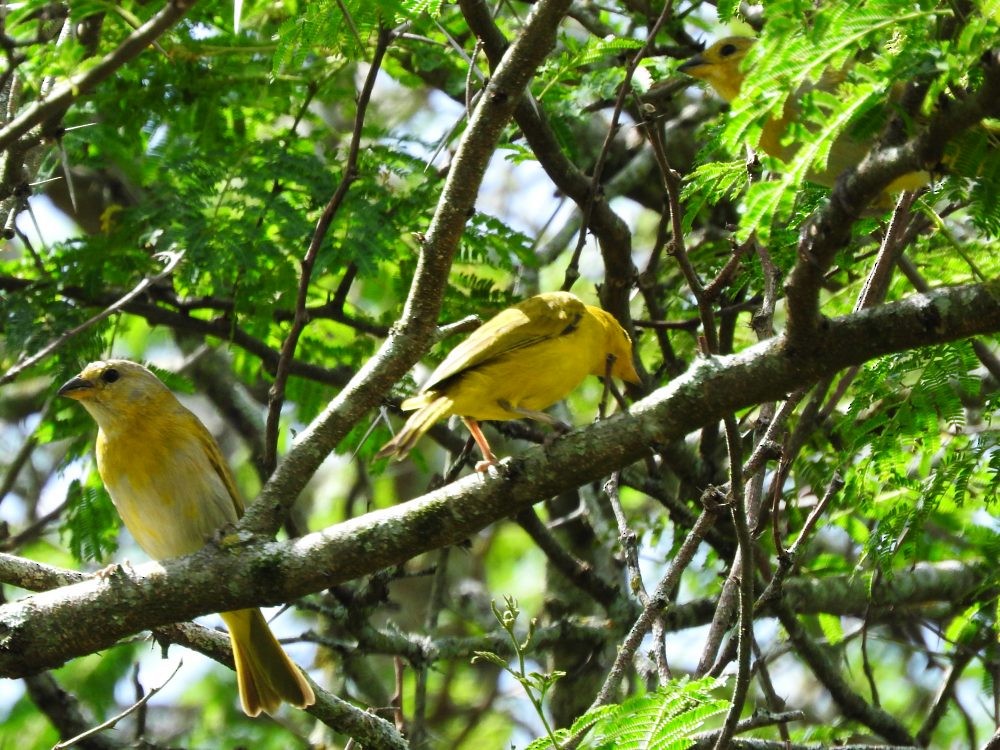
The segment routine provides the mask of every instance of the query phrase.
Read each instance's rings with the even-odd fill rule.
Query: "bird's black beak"
[[[677,71],[685,73],[706,63],[700,53],[696,55],[687,59],[677,67]]]
[[[57,393],[60,396],[64,396],[75,399],[79,399],[86,392],[94,388],[94,384],[90,381],[84,378],[78,376],[73,378],[60,387]]]

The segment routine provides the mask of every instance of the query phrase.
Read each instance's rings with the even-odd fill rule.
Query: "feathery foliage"
[[[273,624],[320,687],[343,699],[319,719],[290,711],[273,722],[252,722],[237,711],[232,672],[175,644],[186,664],[162,693],[118,729],[157,745],[204,746],[554,747],[585,731],[582,747],[688,747],[735,723],[741,739],[809,747],[873,735],[893,746],[976,747],[992,732],[996,669],[1000,371],[995,306],[1000,268],[1000,120],[997,101],[1000,3],[883,0],[653,3],[445,3],[435,0],[243,2],[235,33],[232,2],[25,2],[5,4],[0,62],[0,212],[0,550],[4,551],[0,631],[36,579],[21,557],[62,567],[125,560],[141,565],[93,468],[93,420],[55,391],[88,361],[118,355],[150,363],[217,438],[249,505],[274,471],[297,503],[288,519],[278,544],[291,555],[265,605],[313,569],[299,561],[324,545],[351,540],[322,583]],[[372,459],[400,423],[399,405],[475,324],[535,293],[565,288],[613,312],[630,334],[642,380],[620,394],[591,377],[551,413],[575,431],[528,420],[482,425],[503,464],[474,480],[463,425],[438,423],[404,463]],[[47,747],[113,715],[158,683],[161,649],[107,643],[80,658],[62,632],[47,638],[58,672],[15,676],[0,722],[21,747]],[[677,69],[706,45],[733,34],[753,37],[732,102]],[[235,571],[249,559],[269,571],[255,536],[225,552]],[[183,5],[187,13],[129,52],[125,39]],[[458,549],[428,547],[451,527],[468,540]],[[629,406],[633,421],[588,425]],[[901,200],[892,180],[903,174],[917,190]],[[79,624],[81,638],[125,616]],[[164,275],[163,253],[184,253],[179,266]],[[32,654],[0,647],[0,666]],[[165,625],[177,601],[154,613]],[[786,116],[776,139],[767,124]]]

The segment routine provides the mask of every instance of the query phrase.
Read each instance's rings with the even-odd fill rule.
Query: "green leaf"
[[[694,745],[693,735],[712,717],[724,712],[728,705],[727,701],[716,698],[711,694],[723,684],[714,678],[672,681],[654,692],[633,697],[618,705],[598,707],[578,718],[571,729],[574,734],[590,728],[582,747],[621,750],[647,750],[651,748],[675,750],[683,750]]]
[[[64,523],[59,532],[75,558],[82,561],[102,562],[117,549],[118,516],[108,495],[102,486],[85,486],[77,479],[69,484],[66,497],[67,507]]]
[[[828,643],[832,645],[837,645],[843,641],[844,635],[839,616],[820,613],[817,617],[818,622],[823,633]]]

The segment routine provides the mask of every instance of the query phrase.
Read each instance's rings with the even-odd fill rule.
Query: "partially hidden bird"
[[[121,359],[92,362],[59,389],[58,394],[78,401],[98,423],[96,454],[98,471],[120,516],[139,546],[154,559],[163,560],[194,553],[222,528],[237,522],[245,507],[216,441],[200,420],[184,406],[154,373],[138,363]],[[275,712],[283,700],[303,709],[316,702],[312,687],[281,647],[258,608],[219,613],[229,631],[236,668],[241,706],[248,716]]]
[[[542,411],[571,393],[588,374],[603,376],[609,374],[630,383],[640,382],[632,358],[632,342],[614,316],[600,308],[586,304],[570,292],[550,292],[536,295],[500,312],[453,349],[432,373],[418,394],[402,402],[403,410],[414,411],[397,435],[382,447],[375,457],[405,457],[424,433],[437,421],[453,414],[462,417],[485,459],[475,466],[479,472],[498,462],[479,425],[480,420],[511,420],[525,417],[555,425],[556,420]]]
[[[689,58],[678,67],[679,71],[705,82],[726,102],[731,102],[737,98],[748,75],[753,76],[753,71],[744,70],[743,61],[757,40],[751,37],[729,36],[718,40],[703,51]],[[874,144],[874,138],[859,139],[847,130],[833,141],[824,170],[812,169],[805,175],[811,182],[828,187],[833,187],[840,173],[860,163]],[[789,127],[802,116],[795,93],[787,101],[780,117],[770,117],[763,124],[759,145],[762,151],[787,163],[791,162],[802,144],[789,139]],[[907,173],[896,179],[886,188],[885,193],[890,194],[922,187],[930,182],[930,174],[925,171]],[[844,79],[844,71],[827,70],[815,85],[819,90],[834,91]],[[896,88],[892,95],[897,97],[902,89]]]

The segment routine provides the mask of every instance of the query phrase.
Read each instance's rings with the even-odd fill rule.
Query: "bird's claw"
[[[493,460],[485,460],[477,462],[475,469],[480,475],[488,475],[493,478],[500,478],[504,472],[502,464],[493,456]]]
[[[115,579],[125,578],[134,573],[131,563],[127,560],[122,563],[112,563],[97,571],[93,575],[103,581],[109,582]]]
[[[547,433],[544,438],[542,444],[544,448],[547,448],[559,438],[567,434],[572,431],[573,427],[565,422],[558,420],[554,420],[552,423],[552,432]]]

